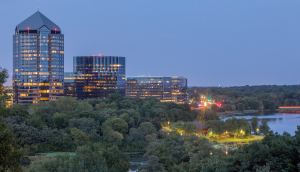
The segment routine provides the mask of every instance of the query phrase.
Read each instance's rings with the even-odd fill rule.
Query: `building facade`
[[[64,36],[61,32],[60,27],[38,11],[15,27],[15,35],[13,35],[13,81],[14,103],[22,104],[37,103],[40,101],[56,101],[57,98],[63,96],[64,86]]]
[[[141,75],[143,76],[131,76],[127,77],[126,84],[126,97],[130,97],[137,98],[135,97],[144,98],[154,97],[156,98],[162,102],[171,102],[172,100],[172,78],[170,77],[156,76],[146,76]]]
[[[64,75],[64,96],[68,96],[75,97],[76,90],[75,79],[75,73],[73,72],[65,72]]]
[[[173,102],[178,103],[187,103],[187,78],[183,76],[173,76],[172,79],[172,98]]]
[[[73,56],[73,74],[69,73],[65,73],[66,84],[65,89],[65,94],[68,96],[73,96],[77,99],[98,98],[104,98],[113,93],[118,93],[125,96],[125,57],[113,56]]]
[[[126,97],[141,98],[145,98],[154,97],[163,102],[187,103],[187,81],[186,77],[173,77],[153,76],[128,76],[126,82]]]

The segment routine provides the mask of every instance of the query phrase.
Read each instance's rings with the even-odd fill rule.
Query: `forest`
[[[203,95],[208,98],[216,101],[222,103],[222,107],[218,109],[212,106],[216,111],[220,112],[236,110],[242,111],[251,109],[263,111],[264,110],[270,111],[274,111],[280,106],[298,106],[300,99],[300,85],[285,85],[281,86],[273,85],[251,86],[245,85],[247,86],[223,87],[192,87],[188,89],[189,98],[194,100],[193,106],[197,106],[197,102],[200,102],[201,98]]]
[[[104,99],[97,99],[77,100],[72,97],[63,97],[55,101],[43,102],[27,105],[21,105],[15,104],[9,108],[5,108],[6,92],[3,88],[3,84],[8,76],[7,71],[0,69],[0,171],[22,171],[35,172],[42,171],[51,172],[55,171],[94,172],[127,172],[130,166],[129,158],[124,152],[137,151],[143,151],[148,162],[141,166],[138,171],[145,172],[196,172],[200,171],[207,172],[220,171],[224,172],[237,171],[300,171],[300,125],[294,136],[287,133],[280,135],[269,130],[266,121],[259,122],[254,117],[250,122],[244,119],[231,118],[225,121],[219,119],[215,109],[191,110],[190,104],[177,104],[169,102],[161,102],[154,98],[144,99],[124,97],[118,94],[112,94]],[[210,138],[217,138],[225,134],[235,138],[251,138],[251,132],[256,134],[260,133],[266,135],[262,140],[241,146],[237,149],[225,151],[214,147]],[[74,156],[64,153],[59,154],[55,157],[33,159],[28,158],[42,152],[75,152]],[[207,135],[198,130],[193,121],[201,122],[209,127]],[[238,97],[231,102],[228,96],[223,102],[233,103],[239,98],[244,99],[249,97]],[[217,98],[215,92],[211,98]],[[257,97],[253,94],[250,99]]]

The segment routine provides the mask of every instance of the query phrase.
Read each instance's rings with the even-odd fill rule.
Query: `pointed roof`
[[[45,25],[45,26],[51,30],[53,30],[57,29],[57,31],[61,31],[58,25],[57,25],[40,12],[38,11],[32,15],[19,24],[17,25],[16,30],[27,30],[27,28],[30,28],[30,30],[35,30],[39,29]]]
[[[198,122],[199,121],[193,121],[193,122],[196,126],[198,129],[207,129],[206,125],[203,124]]]

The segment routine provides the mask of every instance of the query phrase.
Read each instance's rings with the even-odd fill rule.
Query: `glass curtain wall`
[[[118,93],[125,96],[125,57],[109,56],[73,56],[73,69],[75,80],[75,84],[76,88],[75,96],[77,99],[98,98],[104,98],[113,93]]]

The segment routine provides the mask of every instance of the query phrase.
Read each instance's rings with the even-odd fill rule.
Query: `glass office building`
[[[154,97],[158,99],[162,102],[171,102],[172,100],[172,78],[170,77],[156,76],[128,76],[126,82],[126,96],[129,97],[134,97],[145,98]]]
[[[70,96],[75,97],[76,91],[75,79],[75,75],[74,72],[65,72],[64,75],[64,96]]]
[[[99,98],[103,98],[107,97],[110,93],[118,93],[125,96],[125,57],[113,56],[73,56],[73,76],[69,73],[65,73],[65,79],[69,79],[65,83],[69,88],[65,86],[65,92],[73,90],[73,95],[76,99]],[[74,84],[72,85],[73,82],[72,77],[74,80]]]
[[[185,103],[187,102],[187,79],[184,77],[173,77],[153,76],[149,76],[145,75],[145,76],[141,75],[143,76],[131,76],[127,77],[126,84],[126,97],[141,98],[145,98],[154,97],[158,99],[162,102],[166,102]]]
[[[173,76],[172,79],[172,98],[173,102],[178,103],[186,103],[187,101],[187,78],[183,76]]]
[[[59,26],[54,23],[41,13],[38,11],[16,26],[14,35],[13,36],[13,80],[14,102],[20,104],[36,103],[40,101],[54,101],[63,95],[64,65],[64,37]]]

